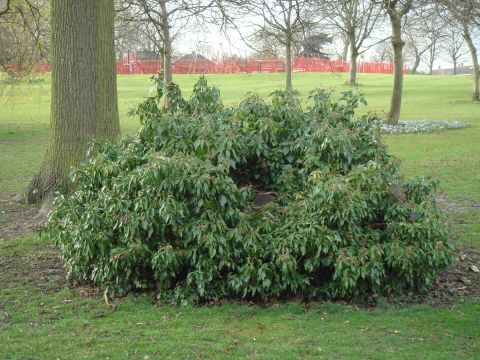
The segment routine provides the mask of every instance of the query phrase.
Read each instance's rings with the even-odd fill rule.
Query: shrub
[[[58,196],[45,231],[58,244],[70,276],[95,282],[117,296],[136,289],[156,288],[161,299],[178,303],[196,303],[224,298],[262,298],[294,296],[312,297],[325,296],[337,298],[365,297],[374,294],[428,289],[440,269],[452,262],[452,251],[442,219],[433,196],[436,183],[424,178],[403,182],[398,175],[398,162],[389,155],[381,141],[378,120],[373,114],[355,118],[354,112],[362,98],[346,91],[337,102],[328,91],[318,90],[311,92],[309,108],[304,109],[296,96],[278,91],[273,93],[268,103],[252,93],[237,106],[227,108],[222,105],[218,89],[209,87],[205,79],[200,79],[189,99],[184,99],[178,86],[172,84],[167,87],[169,108],[159,106],[163,93],[163,83],[157,77],[158,94],[148,98],[134,110],[143,124],[138,134],[115,144],[93,144],[85,164],[73,173],[74,193]]]

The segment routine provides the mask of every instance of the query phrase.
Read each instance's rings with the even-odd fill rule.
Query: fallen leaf
[[[476,273],[480,272],[480,270],[477,266],[473,265],[472,265],[468,268],[475,273]]]

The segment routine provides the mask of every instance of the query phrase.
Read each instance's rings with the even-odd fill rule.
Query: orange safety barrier
[[[273,73],[285,71],[285,59],[277,57],[257,58],[243,58],[239,59],[231,58],[226,58],[217,63],[204,57],[185,57],[175,60],[172,65],[172,70],[174,74],[224,74],[247,73]],[[292,57],[292,72],[327,72],[344,73],[349,71],[350,65],[348,61],[316,58],[298,57]],[[160,72],[161,68],[161,60],[139,60],[136,55],[116,61],[116,72],[120,75],[149,74],[155,74]],[[393,63],[365,62],[361,61],[357,65],[357,72],[362,73],[393,74]],[[35,64],[34,71],[38,73],[46,73],[51,71],[50,64]],[[404,74],[409,69],[404,64]]]

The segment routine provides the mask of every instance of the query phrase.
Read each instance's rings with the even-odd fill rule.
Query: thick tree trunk
[[[355,42],[351,40],[350,41],[350,65],[349,76],[349,80],[348,85],[353,86],[357,85],[357,80],[356,82],[357,74],[357,64],[358,52],[355,46]]]
[[[51,120],[49,144],[42,164],[26,192],[26,200],[30,203],[43,201],[59,189],[68,190],[70,185],[69,174],[71,167],[76,166],[84,159],[89,141],[93,139],[104,140],[113,140],[119,138],[120,134],[118,111],[115,63],[114,32],[114,7],[113,0],[52,0],[51,5],[51,41],[52,77],[51,104]]]
[[[457,62],[456,58],[454,59],[453,60],[453,74],[454,76],[457,75]]]
[[[387,123],[393,125],[398,123],[400,117],[403,88],[403,51],[404,43],[401,37],[401,19],[398,15],[391,18],[392,34],[391,40],[394,60],[394,81],[389,114],[388,113]]]
[[[291,93],[292,89],[292,77],[291,56],[291,39],[287,39],[286,48],[285,70],[286,78],[286,91]]]
[[[471,55],[473,68],[473,81],[472,96],[472,100],[476,101],[480,101],[480,95],[479,84],[480,78],[478,58],[477,51],[474,44],[467,26],[464,26],[464,38],[468,46]]]

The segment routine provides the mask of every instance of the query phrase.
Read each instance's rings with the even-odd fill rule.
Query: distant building
[[[458,66],[457,69],[457,75],[468,75],[472,74],[473,70],[473,66],[469,65],[470,66]],[[454,75],[454,69],[452,68],[448,68],[444,69],[439,69],[433,70],[432,74],[435,75]]]
[[[152,51],[138,51],[137,54],[139,60],[158,60],[160,59],[160,55],[156,52]]]
[[[158,54],[152,51],[142,51],[138,52],[130,52],[124,53],[122,59],[118,60],[116,66],[117,74],[125,75],[142,74],[155,74],[160,72],[161,66],[161,62],[159,58]]]
[[[175,73],[192,74],[203,74],[214,73],[217,65],[215,62],[209,59],[202,55],[194,53],[190,53],[192,54],[187,54],[177,59],[173,63],[174,71]]]
[[[159,54],[157,52],[151,51],[140,51],[136,52],[134,51],[130,51],[122,54],[122,58],[118,60],[130,61],[149,60],[159,60],[160,58]]]

